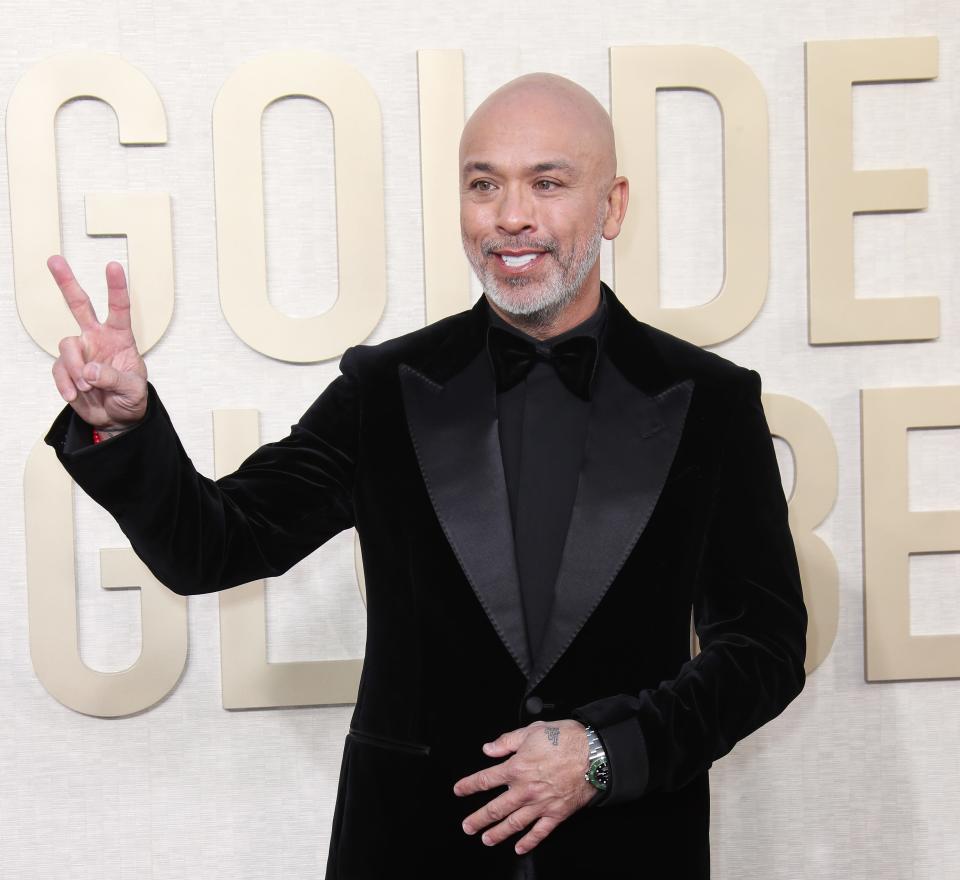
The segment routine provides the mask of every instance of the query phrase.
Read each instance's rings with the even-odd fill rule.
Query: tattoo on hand
[[[545,732],[548,739],[553,746],[558,746],[560,730],[558,727],[549,726],[545,728]]]

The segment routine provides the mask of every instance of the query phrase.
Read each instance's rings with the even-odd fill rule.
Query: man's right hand
[[[47,265],[80,328],[80,335],[63,338],[59,345],[60,354],[53,366],[54,381],[61,395],[84,421],[108,435],[132,427],[145,416],[147,400],[146,366],[137,348],[131,327],[130,304],[125,275],[122,266],[116,262],[107,263],[108,313],[105,323],[99,322],[89,298],[77,281],[66,260],[60,254],[48,258]]]

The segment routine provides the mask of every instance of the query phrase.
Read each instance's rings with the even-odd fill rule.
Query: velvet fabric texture
[[[608,288],[609,323],[577,494],[543,648],[535,659],[528,655],[496,416],[496,386],[485,349],[485,304],[389,342],[347,350],[336,378],[284,439],[257,450],[236,473],[214,482],[197,475],[152,387],[147,418],[129,432],[102,444],[74,449],[67,438],[79,422],[66,407],[46,438],[77,483],[115,516],[136,551],[161,581],[183,595],[207,592],[281,573],[339,531],[356,525],[361,541],[368,602],[368,638],[360,691],[344,753],[327,873],[328,878],[509,878],[518,867],[511,841],[490,849],[461,831],[461,820],[492,796],[454,797],[454,781],[493,762],[481,753],[480,744],[530,721],[575,717],[595,726],[611,757],[611,788],[603,799],[562,823],[526,860],[537,878],[709,877],[709,766],[745,736],[782,711],[803,687],[806,617],[783,491],[755,374],[633,319]],[[702,652],[690,659],[691,613]]]

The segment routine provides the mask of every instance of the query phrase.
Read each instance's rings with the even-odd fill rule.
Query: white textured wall
[[[812,404],[831,426],[841,460],[839,501],[819,532],[838,558],[841,620],[834,650],[787,713],[741,745],[714,769],[714,877],[941,879],[960,875],[960,682],[864,683],[858,388],[960,383],[960,316],[955,256],[960,224],[959,20],[954,2],[709,0],[404,4],[363,0],[264,3],[136,2],[105,4],[1,0],[0,107],[29,66],[61,50],[82,48],[121,54],[154,82],[168,113],[169,143],[159,148],[120,148],[113,113],[102,103],[81,100],[64,107],[57,120],[65,250],[83,282],[102,303],[102,264],[126,253],[123,239],[88,239],[82,232],[82,193],[92,190],[160,189],[172,195],[177,300],[173,322],[147,364],[197,465],[212,472],[211,410],[259,407],[265,438],[280,435],[337,371],[335,362],[299,367],[266,359],[235,337],[220,313],[217,285],[210,115],[218,87],[236,66],[266,51],[296,47],[334,53],[363,72],[382,103],[385,158],[389,304],[370,341],[382,340],[423,324],[416,49],[464,48],[467,109],[507,78],[541,68],[573,77],[607,102],[610,45],[695,43],[723,47],[748,63],[764,85],[770,105],[772,268],[768,300],[757,321],[717,351],[762,372],[766,390],[790,394]],[[190,600],[190,653],[183,679],[168,698],[150,711],[117,721],[84,717],[54,702],[33,674],[28,647],[22,478],[26,456],[60,407],[49,374],[50,358],[33,343],[19,322],[13,298],[9,214],[0,211],[0,368],[6,465],[0,471],[0,573],[0,875],[13,878],[309,878],[323,874],[341,749],[350,707],[228,712],[220,706],[217,606],[214,596]],[[863,295],[933,292],[941,297],[942,333],[938,342],[813,348],[807,345],[803,40],[935,34],[941,40],[940,78],[934,82],[857,88],[855,105],[857,167],[928,167],[931,207],[923,213],[857,219],[857,289]],[[269,109],[264,126],[269,265],[273,302],[291,314],[310,314],[330,306],[336,286],[330,117],[317,102],[293,98]],[[702,93],[666,93],[660,98],[662,283],[668,305],[694,304],[710,297],[721,282],[720,113]],[[344,534],[267,590],[270,655],[273,660],[358,656],[364,643],[363,614],[352,573],[351,536]],[[129,666],[139,651],[138,592],[105,593],[97,587],[97,549],[124,544],[118,529],[84,497],[76,498],[80,623],[83,658],[99,670]],[[915,507],[960,507],[960,430],[947,430],[912,441],[911,502]],[[960,632],[957,555],[913,565],[916,631]]]

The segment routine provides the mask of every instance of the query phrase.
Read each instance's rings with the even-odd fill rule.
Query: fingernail
[[[492,846],[493,842],[489,835],[484,834],[481,839],[485,846]]]
[[[76,384],[80,391],[85,392],[91,390],[91,386],[83,377],[79,377]]]
[[[474,829],[465,822],[461,825],[463,830],[468,836],[474,834]]]
[[[526,849],[522,846],[518,844],[515,848],[515,852],[519,855],[523,855],[526,851]]]

